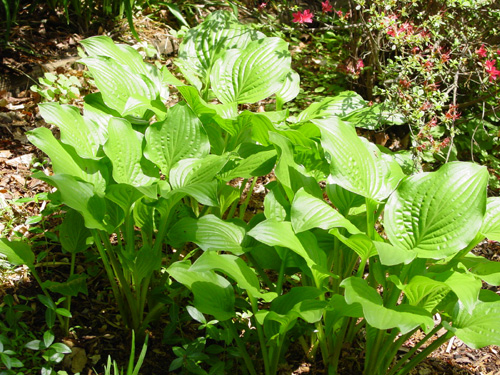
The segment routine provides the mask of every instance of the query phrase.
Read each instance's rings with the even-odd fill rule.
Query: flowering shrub
[[[467,124],[474,119],[480,119],[484,129],[485,123],[498,123],[499,95],[500,72],[499,63],[500,48],[494,27],[500,20],[500,3],[493,0],[475,1],[439,0],[431,3],[421,0],[406,0],[398,1],[376,0],[368,2],[364,0],[355,0],[355,9],[336,9],[327,1],[318,3],[323,11],[315,13],[315,20],[323,24],[319,26],[321,33],[312,35],[314,50],[326,56],[322,48],[337,53],[340,63],[331,62],[330,67],[345,75],[365,98],[374,102],[385,102],[393,112],[403,115],[406,123],[411,126],[411,148],[418,168],[427,168],[430,162],[473,158],[478,156],[473,148],[478,127]],[[491,159],[486,160],[482,156],[482,161],[493,167]],[[492,157],[496,160],[500,155],[498,151]],[[494,131],[489,136],[496,137]]]

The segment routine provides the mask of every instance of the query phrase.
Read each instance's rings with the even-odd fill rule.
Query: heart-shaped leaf
[[[454,162],[443,165],[437,172],[425,173],[413,176],[403,181],[394,194],[390,197],[385,210],[384,225],[389,240],[396,247],[414,251],[422,258],[443,258],[459,251],[467,246],[475,237],[481,227],[486,207],[486,190],[488,175],[486,168],[471,163],[459,162]]]
[[[226,51],[223,57],[214,64],[210,77],[214,93],[222,103],[253,103],[266,98],[279,91],[283,85],[287,75],[290,71],[291,58],[288,49],[288,43],[279,38],[267,38],[255,40],[249,43],[244,50],[234,49]]]

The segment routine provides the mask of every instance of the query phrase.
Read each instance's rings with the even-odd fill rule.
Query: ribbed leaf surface
[[[455,253],[466,247],[475,237],[481,226],[486,207],[486,188],[488,177],[486,168],[471,163],[455,162],[444,165],[438,172],[426,173],[413,176],[402,182],[398,189],[390,198],[386,206],[384,222],[388,238],[394,246],[417,252],[417,257],[432,258],[442,258]]]

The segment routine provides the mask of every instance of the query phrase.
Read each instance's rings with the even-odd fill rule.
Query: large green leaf
[[[445,297],[447,296],[451,289],[444,283],[425,276],[417,275],[412,278],[408,284],[404,286],[404,293],[407,298],[411,306],[419,306],[434,314],[434,310]]]
[[[39,127],[27,133],[27,136],[30,141],[49,156],[51,160],[54,173],[59,174],[68,174],[86,181],[92,184],[95,190],[98,194],[103,195],[106,186],[105,175],[108,173],[107,168],[103,162],[90,159],[83,159],[78,156],[72,147],[64,145],[54,137],[50,130],[43,127]]]
[[[221,174],[221,178],[226,181],[228,181],[237,178],[245,178],[256,177],[268,174],[271,171],[275,164],[277,154],[275,149],[271,150],[259,151],[248,156],[232,162],[230,168],[230,163],[227,164]]]
[[[296,234],[313,228],[319,228],[327,230],[340,227],[345,228],[352,234],[361,232],[349,221],[325,202],[309,194],[302,188],[296,192],[291,208],[291,223]]]
[[[113,177],[116,182],[130,185],[138,187],[150,185],[159,179],[146,175],[141,167],[143,135],[135,131],[130,123],[126,120],[118,118],[112,118],[109,123],[108,132],[108,140],[104,146],[104,150],[113,165]]]
[[[424,173],[413,176],[402,182],[397,191],[390,197],[386,207],[384,219],[384,226],[390,241],[395,247],[415,251],[418,257],[427,258],[442,258],[454,254],[467,246],[475,237],[481,226],[486,208],[486,190],[488,175],[486,168],[471,163],[459,162],[445,164],[438,172]]]
[[[352,91],[345,91],[334,97],[328,97],[319,102],[312,104],[299,114],[297,118],[297,122],[306,122],[315,119],[326,118],[334,116],[342,118],[346,116],[350,113],[366,106],[365,102],[360,95]]]
[[[483,223],[479,232],[490,240],[496,241],[500,241],[500,197],[489,197],[487,200],[486,214],[483,220]]]
[[[227,51],[221,59],[217,60],[213,67],[210,77],[214,93],[222,103],[253,103],[266,98],[279,91],[283,85],[287,75],[290,71],[291,58],[288,49],[288,43],[279,38],[266,38],[256,40],[249,43],[244,50],[233,49]]]
[[[170,230],[168,235],[171,240],[176,243],[194,242],[201,248],[206,251],[227,251],[238,255],[244,253],[241,244],[245,235],[245,230],[239,226],[230,222],[224,221],[213,215],[207,215],[198,219],[194,219],[189,217],[184,218],[177,222]]]
[[[203,183],[212,181],[216,175],[223,167],[227,161],[227,156],[212,155],[208,155],[202,158],[190,158],[181,160],[170,169],[169,181],[173,189],[177,189],[192,184]]]
[[[498,286],[500,285],[500,262],[496,261],[491,261],[483,257],[474,255],[470,253],[459,261],[471,270],[469,271],[487,283],[491,285]]]
[[[300,75],[293,70],[291,70],[287,73],[285,81],[283,85],[280,90],[276,94],[277,98],[283,102],[288,102],[296,98],[299,93],[300,89]]]
[[[127,101],[132,97],[138,97],[152,100],[156,99],[159,94],[158,90],[153,84],[151,80],[145,76],[133,73],[112,59],[107,57],[89,57],[81,60],[89,69],[102,95],[103,100],[106,105],[120,113],[124,112],[127,105]],[[146,114],[144,109],[140,109],[134,116],[138,117],[142,117]]]
[[[44,173],[40,172],[33,175],[35,177],[57,187],[62,202],[80,213],[85,218],[85,226],[90,229],[98,229],[105,230],[104,218],[106,211],[106,203],[105,199],[95,194],[93,185],[78,179],[73,176],[65,174],[58,174],[51,176],[46,176]]]
[[[345,296],[346,302],[350,304],[359,303],[362,307],[365,320],[373,327],[382,330],[397,328],[404,334],[420,326],[426,331],[430,330],[434,323],[431,314],[422,308],[406,305],[399,305],[394,308],[387,308],[383,306],[383,302],[381,297],[375,289],[371,288],[365,280],[357,277],[351,277],[344,280],[340,285],[345,288]]]
[[[243,259],[229,254],[218,254],[215,252],[210,251],[205,253],[190,267],[190,271],[197,272],[203,272],[211,270],[219,271],[225,274],[235,281],[239,286],[241,288],[247,291],[247,293],[255,298],[262,298],[268,303],[276,297],[276,293],[261,293],[259,281],[254,271],[247,265]]]
[[[498,317],[500,316],[500,301],[494,302],[479,302],[475,307],[472,313],[470,313],[458,303],[452,321],[454,325],[446,327],[450,330],[460,339],[472,348],[477,349],[489,345],[500,345],[500,321]]]
[[[272,219],[268,219],[256,225],[252,230],[246,233],[259,241],[269,246],[277,246],[287,248],[291,250],[303,258],[306,262],[308,267],[315,276],[318,283],[323,279],[331,274],[325,269],[326,261],[326,254],[318,247],[317,242],[313,234],[309,232],[304,232],[297,235],[294,233],[291,222],[279,221]]]
[[[154,123],[148,127],[145,134],[147,145],[145,151],[145,155],[159,167],[163,174],[168,175],[171,167],[177,162],[186,158],[200,158],[206,156],[210,150],[210,145],[208,137],[201,122],[189,107],[184,103],[180,103],[170,108],[164,121]]]
[[[311,120],[321,131],[321,143],[330,161],[330,175],[329,182],[337,184],[345,189],[362,196],[379,202],[384,200],[393,192],[404,175],[398,164],[389,156],[381,153],[376,146],[357,136],[355,128],[343,122],[338,117],[329,117],[331,118]]]
[[[229,319],[235,316],[234,306],[235,300],[234,291],[230,283],[221,276],[212,271],[198,272],[189,271],[191,264],[187,261],[173,263],[168,269],[168,273],[176,280],[187,287],[192,290],[194,297],[194,305],[202,313],[213,315],[217,320],[222,321]]]
[[[463,305],[466,310],[471,314],[475,306],[478,301],[479,293],[482,285],[481,281],[472,274],[468,273],[453,271],[447,271],[435,275],[429,274],[429,276],[434,278],[434,279],[442,282],[450,288],[456,295]]]
[[[94,122],[81,116],[79,109],[75,107],[66,105],[60,105],[57,103],[41,103],[39,107],[41,115],[47,123],[51,123],[59,127],[61,134],[61,141],[66,144],[72,146],[79,155],[84,158],[96,158],[100,145],[104,144],[105,140],[99,131],[99,126]]]
[[[126,214],[128,214],[132,205],[140,198],[144,197],[144,194],[136,188],[130,185],[124,184],[113,184],[108,187],[105,197],[115,203],[119,205]]]
[[[176,62],[187,79],[199,89],[201,89],[202,84],[206,83],[213,65],[216,60],[221,57],[227,49],[238,48],[244,48],[252,40],[264,37],[264,35],[246,26],[239,23],[237,17],[232,13],[225,11],[217,11],[212,13],[198,26],[189,30],[179,48],[178,57]]]
[[[4,255],[10,263],[16,266],[21,265],[25,265],[30,268],[34,267],[35,256],[32,250],[30,245],[24,242],[20,241],[10,241],[5,238],[0,238],[0,254]]]

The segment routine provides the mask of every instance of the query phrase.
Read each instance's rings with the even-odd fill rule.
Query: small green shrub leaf
[[[43,286],[53,292],[59,293],[64,296],[70,296],[74,297],[81,293],[88,296],[88,291],[86,281],[88,275],[82,274],[76,274],[69,277],[67,281],[63,282],[56,282],[49,280],[44,281]]]

